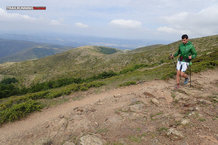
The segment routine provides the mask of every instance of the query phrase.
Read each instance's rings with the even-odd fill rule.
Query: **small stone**
[[[159,139],[154,138],[153,140],[152,138],[151,145],[161,145],[158,140]]]
[[[180,121],[183,117],[183,115],[178,113],[176,113],[173,115],[175,119],[175,121]]]
[[[73,142],[67,141],[62,145],[75,145]]]
[[[199,107],[194,107],[195,112],[196,111],[199,111],[200,110]]]
[[[132,113],[128,114],[128,118],[131,120],[135,120],[139,118],[140,116],[140,114],[134,112],[130,112]]]
[[[142,95],[138,95],[139,98],[142,98]]]
[[[98,105],[103,105],[102,101],[100,100],[99,100],[95,103]]]
[[[129,145],[125,142],[128,142],[123,138],[121,138],[121,140],[120,138],[118,142],[123,145]]]
[[[64,114],[63,116],[62,114],[58,116],[60,119],[64,118]]]
[[[125,107],[122,107],[121,111],[126,112],[130,111],[129,110],[129,107],[127,106],[123,106]]]
[[[103,145],[107,142],[106,141],[94,135],[86,135],[82,137],[81,136],[79,143],[79,145]]]
[[[116,114],[112,116],[107,117],[109,118],[106,120],[110,123],[114,124],[118,124],[122,122],[122,117],[120,115],[116,115]]]
[[[186,110],[191,111],[195,111],[195,108],[194,107],[190,107]]]
[[[134,98],[131,99],[131,104],[134,104],[138,102],[138,99]]]
[[[155,98],[154,97],[151,101],[152,103],[158,106],[159,105],[159,101]]]
[[[120,98],[121,96],[121,94],[116,94],[118,95],[114,95],[114,98]]]
[[[174,128],[170,128],[167,133],[167,137],[168,136],[173,140],[179,140],[184,138],[183,134],[175,129]]]
[[[99,126],[98,122],[95,122],[95,126],[98,127]]]
[[[198,114],[199,117],[203,117],[203,115],[202,114]]]
[[[141,104],[136,104],[132,105],[129,107],[130,111],[137,112],[142,112],[143,110],[144,104],[143,104],[139,103]]]
[[[192,112],[187,115],[190,116],[197,114],[194,112]]]
[[[182,125],[186,125],[190,123],[190,120],[186,119],[183,119],[181,122]]]
[[[201,99],[200,98],[199,103],[206,104],[211,104],[211,102],[207,100]]]
[[[142,93],[146,96],[144,97],[148,97],[146,98],[151,97],[156,97],[150,93],[146,92]]]
[[[49,124],[47,124],[46,123],[45,128],[48,128],[49,126]]]
[[[65,129],[66,128],[68,123],[67,118],[66,120],[65,118],[61,120],[58,125],[63,129]]]

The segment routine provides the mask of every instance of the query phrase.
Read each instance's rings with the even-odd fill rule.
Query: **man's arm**
[[[175,54],[172,56],[174,57],[178,56],[180,53],[180,47]]]
[[[194,46],[192,46],[191,50],[192,56],[191,57],[192,59],[196,58],[197,54],[197,53]]]

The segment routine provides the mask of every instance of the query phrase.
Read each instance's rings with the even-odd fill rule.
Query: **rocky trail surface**
[[[115,89],[102,91],[98,94],[91,91],[77,93],[71,96],[63,96],[72,98],[68,102],[34,113],[26,118],[16,122],[6,124],[0,128],[0,145],[218,145],[218,81],[218,69],[216,69],[192,75],[192,88],[187,85],[182,85],[180,89],[174,91],[175,80],[170,79],[166,81],[156,80],[148,82],[144,82],[133,86],[129,86]],[[84,96],[79,100],[73,100],[79,95]]]

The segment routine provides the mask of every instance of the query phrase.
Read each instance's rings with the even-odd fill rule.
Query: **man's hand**
[[[173,54],[171,54],[170,57],[172,60],[174,58]]]
[[[189,56],[189,59],[192,59],[192,56]]]

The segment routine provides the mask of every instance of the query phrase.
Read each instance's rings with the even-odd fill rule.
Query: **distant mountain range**
[[[31,41],[15,40],[4,39],[0,39],[0,63],[11,61],[9,62],[16,62],[31,59],[36,59],[62,52],[68,50],[73,48],[71,47],[69,47],[58,45],[49,44],[32,42]]]
[[[97,37],[91,36],[72,35],[66,34],[47,33],[45,34],[30,34],[26,35],[22,34],[0,34],[0,38],[17,40],[21,40],[38,42],[43,43],[55,44],[60,45],[74,47],[78,47],[88,45],[111,47],[115,48],[124,49],[133,49],[145,46],[157,44],[166,44],[170,43],[169,41],[157,40],[145,40],[147,39],[141,40],[135,39],[135,40],[112,38]]]
[[[85,46],[89,45],[90,46],[96,46],[111,47],[124,50],[129,50],[145,46],[156,44],[160,44],[160,42],[163,44],[167,42],[163,41],[155,41],[137,40],[116,39],[114,38],[105,38],[85,36],[68,35],[60,34],[44,34],[46,35],[38,34],[31,35],[31,34],[26,35],[22,34],[0,34],[0,63],[9,62],[17,62],[32,59],[36,59],[44,57],[58,53],[77,47]]]

